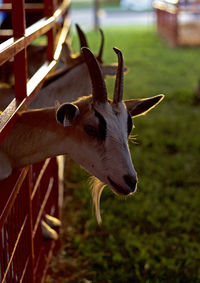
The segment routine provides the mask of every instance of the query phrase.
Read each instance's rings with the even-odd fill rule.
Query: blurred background
[[[93,1],[77,0],[73,0],[71,7],[71,16],[72,22],[79,22],[83,28],[90,29],[93,27],[103,26],[108,26],[112,25],[117,26],[134,24],[135,25],[140,25],[151,24],[155,21],[155,17],[153,11],[152,0],[134,1],[136,0],[116,0],[106,1],[108,0],[101,1],[97,0]]]
[[[67,158],[66,165],[64,205],[62,214],[63,222],[61,251],[53,261],[47,282],[185,282],[200,282],[200,140],[200,89],[199,85],[200,73],[200,10],[198,1],[171,1],[129,0],[103,0],[95,1],[73,0],[71,4],[72,34],[72,50],[79,53],[79,43],[73,24],[78,23],[86,33],[90,47],[94,54],[98,52],[100,37],[98,30],[99,26],[104,30],[105,44],[103,59],[105,63],[117,63],[117,58],[112,49],[114,45],[123,51],[125,63],[129,70],[124,79],[124,98],[142,98],[164,93],[166,97],[158,106],[145,116],[134,119],[135,128],[129,142],[133,162],[139,178],[138,190],[132,197],[126,198],[115,196],[108,187],[104,189],[101,200],[102,227],[98,226],[94,215],[88,181],[89,175],[76,164]],[[113,94],[114,78],[107,78],[106,82],[111,99]]]

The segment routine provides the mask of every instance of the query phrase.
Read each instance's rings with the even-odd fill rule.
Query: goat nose
[[[137,182],[137,178],[134,176],[128,175],[124,175],[123,177],[125,182],[128,186],[130,190],[130,192],[134,192],[136,189]]]

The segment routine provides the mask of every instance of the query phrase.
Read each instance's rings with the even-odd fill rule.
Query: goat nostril
[[[133,192],[136,190],[137,181],[137,178],[134,176],[128,175],[124,175],[123,177],[125,182],[129,187],[132,193]]]

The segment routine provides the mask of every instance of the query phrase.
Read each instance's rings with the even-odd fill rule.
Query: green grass
[[[180,48],[174,49],[166,45],[157,35],[154,28],[105,28],[106,45],[104,56],[105,62],[116,62],[116,57],[111,47],[116,46],[123,51],[125,64],[131,69],[125,78],[125,98],[146,97],[165,92],[166,97],[155,109],[145,116],[139,117],[134,120],[136,127],[131,133],[137,137],[137,143],[130,145],[133,162],[139,177],[138,191],[134,196],[126,199],[114,196],[110,189],[105,189],[101,199],[102,227],[98,227],[92,211],[91,197],[88,188],[87,179],[88,175],[77,165],[72,163],[68,168],[66,178],[69,182],[65,193],[65,206],[63,212],[63,242],[62,251],[52,266],[54,272],[51,277],[52,282],[84,282],[85,279],[97,282],[200,282],[200,107],[193,104],[193,93],[200,75],[200,48]],[[92,50],[97,50],[98,35],[93,32],[88,33],[89,41]],[[111,94],[113,89],[113,79],[106,79]],[[73,47],[78,48],[76,39]]]
[[[90,0],[84,0],[86,1],[80,0],[76,0],[74,1],[72,0],[71,4],[71,8],[74,9],[80,10],[81,9],[87,9],[93,7],[94,3],[94,1]],[[103,1],[99,1],[99,8],[104,9],[112,9],[117,10],[115,9],[120,9],[120,0],[113,0],[107,1],[109,0],[105,0]]]

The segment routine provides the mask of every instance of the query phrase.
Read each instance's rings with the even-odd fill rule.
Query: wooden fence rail
[[[41,229],[41,220],[47,214],[60,218],[60,196],[62,193],[62,186],[59,185],[57,159],[53,158],[37,164],[29,166],[20,170],[15,170],[11,176],[0,182],[0,282],[42,282],[44,281],[50,259],[55,248],[59,244],[51,240],[47,241],[43,240]],[[26,108],[41,88],[46,76],[55,66],[60,54],[62,45],[68,33],[70,22],[67,16],[69,5],[69,0],[60,1],[50,0],[44,0],[44,3],[38,4],[24,4],[24,0],[13,0],[12,2],[0,5],[0,11],[5,11],[12,14],[13,29],[12,31],[13,37],[6,40],[0,46],[0,66],[14,57],[15,97],[12,101],[0,116],[0,144],[18,120],[18,112]],[[29,80],[27,78],[27,68],[26,49],[35,39],[46,33],[48,39],[47,50],[47,60]],[[44,17],[26,29],[25,16],[25,10],[30,11],[43,11]],[[58,37],[56,34],[56,23],[62,21],[62,26]]]

